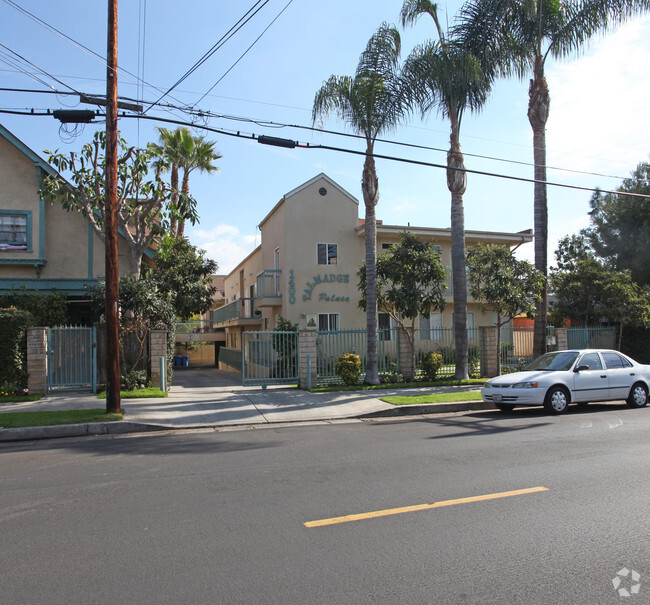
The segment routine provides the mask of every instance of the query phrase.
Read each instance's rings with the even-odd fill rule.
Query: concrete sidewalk
[[[0,429],[0,441],[47,438],[65,436],[117,433],[230,426],[320,421],[378,416],[395,416],[405,414],[423,414],[492,408],[494,406],[478,401],[465,403],[435,404],[420,406],[395,406],[382,402],[379,398],[389,396],[471,391],[479,390],[479,386],[406,389],[386,389],[367,391],[348,391],[324,393],[311,393],[298,389],[279,386],[259,387],[242,387],[238,382],[240,375],[220,372],[212,368],[205,369],[193,368],[174,372],[174,381],[167,398],[145,399],[122,399],[124,418],[122,422],[13,429]],[[0,412],[15,412],[102,408],[106,403],[91,393],[74,392],[49,395],[37,402],[0,405]]]

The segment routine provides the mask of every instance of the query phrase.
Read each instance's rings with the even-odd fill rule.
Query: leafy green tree
[[[467,185],[467,177],[460,145],[460,130],[463,114],[467,111],[478,111],[485,102],[489,91],[489,81],[485,76],[476,57],[442,29],[437,11],[437,5],[429,0],[405,0],[401,12],[403,26],[414,24],[421,15],[429,15],[434,21],[437,39],[416,47],[407,59],[403,68],[405,93],[409,104],[419,107],[423,115],[435,109],[450,122],[450,148],[447,154],[447,185],[451,195],[451,244],[455,340],[455,377],[459,379],[468,378],[468,351],[464,213],[463,198]]]
[[[551,308],[554,319],[560,326],[564,319],[572,319],[582,321],[586,327],[592,322],[605,318],[618,325],[618,348],[622,347],[623,326],[646,328],[650,325],[650,291],[634,282],[629,271],[615,271],[595,255],[584,233],[564,238],[560,240],[556,256],[558,266],[551,269],[551,286],[556,298]]]
[[[177,317],[184,320],[190,319],[192,315],[205,313],[212,307],[213,299],[216,289],[212,284],[211,277],[218,269],[217,263],[210,259],[205,258],[205,251],[197,248],[184,238],[164,237],[157,253],[156,266],[148,270],[146,274],[147,278],[155,283],[159,292],[164,296],[168,297],[174,308]]]
[[[399,33],[394,27],[384,23],[371,38],[360,57],[355,76],[331,76],[318,91],[315,97],[312,115],[314,123],[319,117],[335,112],[355,132],[364,136],[366,143],[366,151],[362,177],[362,190],[365,209],[365,262],[366,280],[370,285],[366,309],[367,347],[367,362],[365,382],[369,384],[378,384],[377,331],[377,303],[375,295],[376,273],[376,207],[379,197],[378,181],[373,153],[376,138],[394,128],[403,115],[399,70],[399,59],[401,44]]]
[[[643,198],[624,194],[635,193],[650,196],[650,162],[641,162],[633,172],[631,178],[625,179],[617,190],[620,194],[596,192],[591,198],[590,227],[584,233],[595,253],[618,271],[629,270],[633,281],[642,286],[650,286],[650,197]]]
[[[61,293],[53,292],[47,296],[33,291],[28,291],[24,286],[20,289],[13,289],[10,294],[0,296],[0,308],[13,307],[29,312],[32,319],[31,325],[49,327],[60,325],[65,325],[68,321],[68,316],[67,297]]]
[[[463,7],[458,31],[462,42],[481,60],[484,70],[491,75],[515,75],[522,78],[530,74],[528,117],[533,131],[534,195],[535,266],[544,276],[548,276],[548,222],[545,130],[550,108],[550,92],[545,76],[545,65],[549,57],[558,58],[566,57],[580,50],[590,38],[631,16],[648,10],[648,2],[633,0],[567,0],[561,3],[556,0],[469,0]],[[546,351],[547,289],[546,281],[535,319],[534,355],[538,356]]]
[[[410,348],[410,367],[406,378],[413,379],[415,375],[415,351],[414,342],[415,322],[419,315],[428,318],[432,311],[441,311],[445,308],[444,294],[448,272],[441,263],[439,251],[432,240],[425,242],[414,234],[400,233],[400,243],[394,245],[377,259],[377,297],[379,310],[388,314],[395,320],[407,337]],[[359,307],[365,309],[369,289],[365,277],[364,267],[360,267],[358,274],[361,297]]]
[[[497,362],[498,374],[501,374],[501,361],[500,348],[502,327],[520,314],[534,315],[536,303],[541,296],[544,277],[531,263],[516,258],[506,245],[489,245],[480,243],[468,251],[467,259],[470,293],[474,299],[480,301],[483,308],[491,310],[496,314],[497,342]]]
[[[154,239],[164,233],[171,199],[171,192],[161,176],[162,167],[158,163],[149,175],[156,157],[153,150],[128,147],[124,139],[119,138],[117,221],[120,232],[127,242],[131,252],[130,272],[139,277],[143,254]],[[79,154],[72,152],[68,155],[46,151],[49,155],[48,161],[61,172],[70,173],[70,182],[58,175],[45,177],[42,186],[42,195],[52,203],[61,203],[65,209],[79,211],[86,217],[101,240],[105,243],[104,222],[105,159],[105,132],[96,132],[92,142],[83,146]],[[197,219],[195,204],[193,200],[184,207],[181,214],[194,223]]]

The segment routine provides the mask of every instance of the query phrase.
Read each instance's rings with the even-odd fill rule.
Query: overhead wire
[[[201,96],[192,106],[192,109],[206,97],[230,72],[256,44],[292,3],[294,0],[290,0],[269,24],[253,42],[239,57],[223,74],[208,91]]]
[[[255,4],[250,8],[246,12],[213,46],[191,67],[163,94],[153,103],[142,112],[147,113],[153,106],[158,104],[161,100],[171,92],[193,73],[211,57],[228,41],[246,25],[270,0],[256,0]]]

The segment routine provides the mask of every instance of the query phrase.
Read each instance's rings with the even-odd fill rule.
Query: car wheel
[[[648,399],[648,389],[644,384],[640,383],[635,383],[632,387],[629,395],[627,399],[627,405],[632,408],[638,408],[646,406]]]
[[[515,404],[503,403],[496,403],[495,405],[500,411],[505,412],[510,412],[515,408]]]
[[[544,406],[545,410],[553,414],[561,414],[567,411],[570,400],[570,396],[568,392],[564,387],[558,386],[554,386],[549,389],[545,397]]]

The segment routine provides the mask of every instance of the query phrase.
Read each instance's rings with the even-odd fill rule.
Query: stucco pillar
[[[309,385],[313,388],[317,385],[317,339],[318,333],[314,330],[307,330],[303,329],[299,331],[299,386],[303,389],[307,389]],[[310,361],[308,364],[308,357]]]
[[[413,338],[413,327],[405,327],[404,329],[400,328],[398,331],[399,361],[399,373],[401,374],[409,380],[413,380],[415,368],[412,368],[411,364],[412,360],[411,353],[411,347],[409,337]]]
[[[556,328],[555,332],[557,343],[557,350],[565,350],[569,348],[568,343],[568,332],[567,328]]]
[[[152,385],[159,388],[161,379],[160,364],[160,358],[163,357],[165,359],[164,364],[165,370],[167,367],[166,359],[167,353],[167,332],[162,330],[150,331],[149,337],[150,357],[150,373]]]
[[[46,328],[38,327],[33,327],[27,329],[27,360],[28,382],[28,389],[30,393],[47,393],[47,349]]]
[[[481,341],[484,347],[483,351],[481,373],[482,376],[492,377],[497,376],[498,370],[497,332],[496,326],[489,326],[480,328],[482,334]]]

